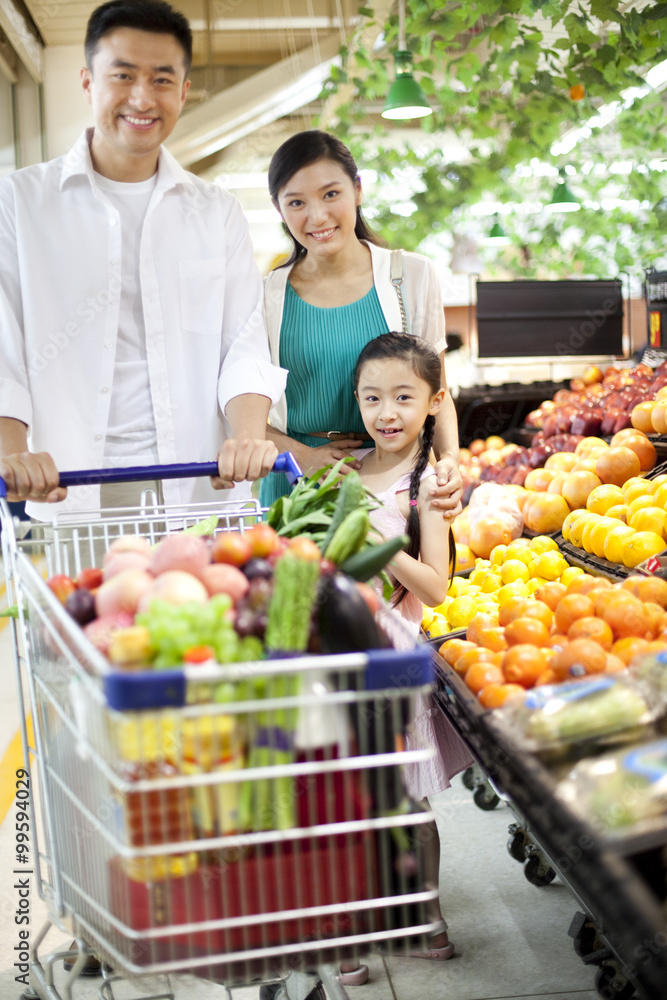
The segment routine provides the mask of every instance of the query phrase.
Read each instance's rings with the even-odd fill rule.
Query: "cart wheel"
[[[539,852],[533,852],[526,860],[524,864],[524,873],[529,882],[538,887],[542,887],[551,883],[555,877],[556,873],[548,864]]]
[[[510,836],[507,843],[507,848],[511,857],[518,862],[523,864],[526,857],[525,853],[527,836],[525,830],[513,823],[509,828]]]
[[[595,983],[596,989],[600,997],[604,1000],[632,1000],[636,995],[633,985],[612,965],[607,964],[600,966],[595,977]]]
[[[475,788],[475,780],[474,767],[470,766],[463,773],[462,778],[462,782],[465,788],[472,792]]]
[[[573,947],[575,952],[580,958],[585,959],[604,948],[598,939],[598,931],[593,923],[586,921],[573,939]],[[609,950],[602,951],[604,957],[609,957]]]
[[[473,800],[476,806],[481,809],[487,811],[494,810],[501,800],[496,794],[488,783],[484,783],[476,787],[473,794]]]

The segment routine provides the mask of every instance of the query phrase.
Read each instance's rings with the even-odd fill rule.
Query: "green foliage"
[[[407,216],[398,213],[395,196],[373,198],[373,227],[391,244],[415,250],[440,238],[444,247],[453,233],[478,232],[479,222],[470,210],[486,199],[505,205],[525,200],[545,205],[551,197],[556,176],[531,176],[525,168],[533,161],[572,168],[568,182],[584,206],[580,212],[560,216],[537,212],[502,217],[513,246],[487,254],[484,276],[559,277],[574,276],[611,277],[624,270],[636,273],[664,256],[664,215],[654,209],[667,196],[667,172],[649,168],[650,162],[664,157],[664,111],[659,94],[648,93],[625,106],[609,126],[591,129],[592,134],[563,156],[553,157],[550,148],[565,132],[585,125],[601,107],[618,101],[629,88],[643,87],[646,71],[667,57],[667,6],[663,3],[630,10],[624,0],[477,0],[472,5],[461,0],[406,0],[406,38],[415,61],[415,75],[430,99],[434,114],[416,123],[388,123],[366,112],[368,102],[383,101],[393,76],[393,58],[399,32],[396,15],[382,26],[386,45],[381,51],[367,51],[361,43],[365,20],[349,43],[343,66],[326,84],[325,95],[332,94],[352,69],[355,94],[349,102],[336,109],[337,122],[331,127],[351,146],[359,164],[378,173],[378,191],[394,180],[398,171],[410,169],[410,182],[402,187],[414,210]],[[383,139],[403,127],[422,129],[422,140],[412,150],[396,149]],[[453,133],[461,137],[471,154],[464,163],[447,156]],[[611,176],[596,169],[614,159],[628,162],[629,170]],[[584,86],[584,99],[573,100],[569,88]],[[361,7],[360,14],[371,20],[375,17],[372,7]],[[633,200],[630,208],[616,205]]]

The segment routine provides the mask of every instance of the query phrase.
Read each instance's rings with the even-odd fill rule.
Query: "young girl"
[[[443,602],[450,580],[450,523],[432,503],[433,468],[429,463],[436,416],[446,395],[441,385],[441,364],[437,353],[422,339],[400,333],[386,333],[370,341],[359,354],[353,383],[363,423],[376,448],[356,453],[361,460],[360,473],[363,482],[383,505],[371,514],[372,525],[386,538],[405,533],[410,537],[409,547],[393,557],[388,569],[396,584],[391,604],[404,620],[395,624],[395,614],[385,614],[380,621],[397,648],[413,646],[418,637],[424,604],[433,607]],[[408,791],[417,802],[450,787],[450,778],[472,764],[469,752],[439,709],[421,697],[407,737],[411,748],[435,746],[436,757],[408,769],[406,776]],[[429,917],[439,925],[426,952],[413,953],[413,957],[446,960],[455,952],[437,901]],[[423,847],[427,882],[437,888],[439,871],[439,841],[435,827]]]

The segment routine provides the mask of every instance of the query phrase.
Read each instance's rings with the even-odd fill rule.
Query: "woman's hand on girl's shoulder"
[[[452,456],[446,454],[436,464],[434,469],[435,473],[434,477],[429,478],[429,489],[432,506],[441,511],[446,518],[453,518],[462,512],[462,481],[458,465]]]

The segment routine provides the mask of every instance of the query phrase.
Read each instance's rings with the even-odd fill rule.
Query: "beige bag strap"
[[[398,249],[391,251],[390,260],[390,279],[396,290],[401,317],[402,333],[409,333],[403,297],[401,287],[403,280],[403,265],[402,250]]]

